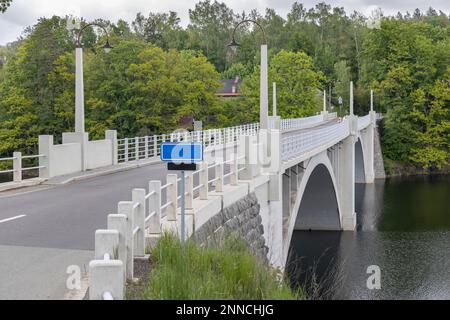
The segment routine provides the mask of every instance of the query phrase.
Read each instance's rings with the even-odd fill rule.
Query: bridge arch
[[[296,199],[289,217],[283,251],[286,256],[289,251],[290,243],[294,230],[341,230],[341,221],[342,223],[341,208],[338,190],[334,172],[330,161],[325,151],[313,157],[307,163],[305,160],[306,167],[303,172],[301,179],[298,186]]]

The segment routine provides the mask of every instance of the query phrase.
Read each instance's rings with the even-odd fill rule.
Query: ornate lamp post
[[[75,93],[76,91],[75,100],[75,132],[80,133],[85,133],[84,104],[84,92],[83,69],[83,51],[81,43],[81,37],[84,30],[90,26],[96,26],[102,29],[106,35],[107,39],[105,44],[103,48],[107,54],[112,48],[109,42],[109,38],[108,33],[105,27],[99,24],[95,23],[89,23],[81,28],[78,32],[76,40],[76,74]]]
[[[253,20],[248,19],[240,22],[236,25],[233,31],[232,36],[232,40],[228,46],[235,52],[240,45],[235,39],[235,34],[238,27],[243,24],[250,22],[258,26],[262,32],[263,36],[263,42],[261,45],[261,57],[260,80],[260,129],[268,129],[268,68],[267,47],[266,36],[264,30],[261,25],[257,22]]]

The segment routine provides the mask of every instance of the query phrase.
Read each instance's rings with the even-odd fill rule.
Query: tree
[[[277,82],[277,98],[278,114],[283,118],[293,118],[312,115],[321,110],[320,98],[318,95],[325,79],[323,73],[314,70],[312,58],[301,52],[295,53],[282,50],[278,54],[271,58],[269,66],[269,83]],[[260,70],[258,66],[255,70],[252,75],[246,78],[242,87],[242,92],[245,96],[243,108],[249,113],[253,115],[253,121],[257,120],[259,107],[259,78]]]

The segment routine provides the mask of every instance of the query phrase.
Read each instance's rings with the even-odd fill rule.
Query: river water
[[[382,180],[372,184],[356,184],[357,232],[314,232],[295,231],[291,243],[291,252],[287,265],[287,269],[294,287],[300,285],[306,289],[312,298],[337,299],[450,299],[450,177],[446,176]],[[368,289],[367,280],[374,272],[368,273],[368,266],[379,266],[381,289]]]

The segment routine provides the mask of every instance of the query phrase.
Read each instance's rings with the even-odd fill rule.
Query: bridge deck
[[[66,270],[69,265],[78,265],[85,271],[93,255],[94,238],[95,230],[106,227],[107,215],[115,212],[118,201],[131,199],[131,189],[136,188],[146,188],[149,180],[166,180],[167,171],[164,164],[159,163],[143,167],[59,186],[39,186],[12,193],[0,193],[0,284],[0,299],[60,299],[67,293],[66,284],[67,275]],[[299,131],[311,131],[336,124],[335,120]],[[295,131],[283,134],[288,136],[299,132]]]

